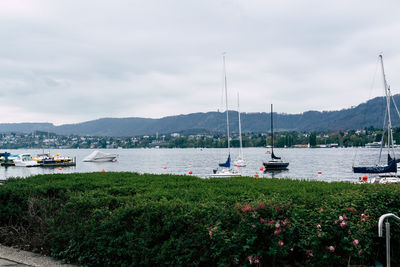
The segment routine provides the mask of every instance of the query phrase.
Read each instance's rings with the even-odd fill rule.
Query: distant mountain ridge
[[[224,132],[226,125],[224,112],[208,112],[206,113],[195,113],[184,115],[170,116],[157,119],[132,117],[130,118],[105,118],[74,124],[68,124],[57,126],[50,123],[0,123],[0,133],[14,132],[27,133],[31,133],[35,131],[42,131],[65,135],[73,134],[78,135],[109,136],[128,136],[153,135],[157,132],[160,134],[167,134],[177,132]],[[319,131],[359,129],[371,126],[378,127],[382,127],[385,111],[385,97],[377,97],[355,107],[338,111],[308,111],[301,114],[283,114],[279,113],[274,115],[274,128],[278,131],[286,130],[291,131]],[[261,112],[263,113],[241,113],[242,127],[242,132],[265,132],[269,131],[270,119],[270,113]],[[232,132],[237,132],[238,126],[237,111],[230,111],[230,128]],[[400,119],[395,113],[395,109],[393,106],[392,111],[392,120],[393,126],[400,127]],[[394,96],[395,102],[399,104],[400,98],[400,94]],[[277,110],[284,110],[284,107],[278,107]]]

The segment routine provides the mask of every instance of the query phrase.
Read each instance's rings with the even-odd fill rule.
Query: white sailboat
[[[239,134],[239,138],[240,146],[239,155],[237,159],[235,160],[234,164],[238,167],[246,167],[246,161],[244,160],[243,151],[242,140],[241,123],[240,115],[239,98],[239,92],[238,95],[238,118]]]
[[[223,54],[223,59],[224,81],[225,97],[226,103],[226,113],[227,135],[227,139],[228,157],[225,163],[219,163],[219,167],[218,168],[213,170],[213,174],[211,174],[211,177],[228,177],[241,176],[240,172],[231,168],[230,146],[230,140],[229,123],[228,102],[227,95],[228,97],[227,90],[227,80],[226,75],[225,58],[225,54]]]

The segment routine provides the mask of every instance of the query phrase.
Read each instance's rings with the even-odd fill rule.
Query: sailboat
[[[224,78],[224,82],[226,110],[226,115],[227,135],[227,139],[228,157],[225,163],[219,163],[219,168],[213,170],[213,174],[211,174],[211,177],[228,177],[241,176],[240,172],[231,168],[230,143],[229,121],[228,105],[227,92],[227,80],[226,75],[225,58],[225,54],[223,54],[223,62]]]
[[[288,168],[289,162],[287,162],[283,161],[280,157],[278,157],[275,155],[273,150],[274,146],[274,142],[273,125],[273,106],[271,103],[271,141],[272,139],[271,147],[272,151],[271,152],[271,159],[267,161],[264,161],[263,164],[265,168],[265,170],[284,170]]]
[[[237,159],[235,160],[234,164],[238,167],[246,167],[246,163],[244,159],[243,152],[242,140],[241,125],[240,113],[239,102],[239,92],[238,95],[238,117],[239,135],[239,140],[240,146],[239,155]]]
[[[390,88],[387,83],[384,68],[383,59],[382,55],[379,55],[380,62],[383,79],[383,84],[385,91],[386,100],[385,123],[387,117],[387,135],[388,145],[387,164],[381,165],[383,164],[377,164],[374,166],[353,166],[353,173],[373,173],[377,174],[388,173],[397,173],[397,166],[398,160],[396,160],[394,150],[393,133],[392,129],[390,105],[390,101],[391,97]],[[385,178],[390,178],[393,182],[393,175],[384,175],[379,178],[374,179],[374,182],[384,183]],[[380,160],[383,146],[383,142],[381,142],[381,148],[378,163]],[[397,178],[398,182],[400,182],[399,178]],[[378,180],[382,179],[382,181]]]

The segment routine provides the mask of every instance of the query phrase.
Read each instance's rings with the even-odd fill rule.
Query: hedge
[[[267,179],[246,177],[222,179],[201,179],[196,177],[172,175],[157,175],[130,173],[75,173],[67,174],[39,175],[27,178],[10,178],[0,188],[0,243],[50,255],[68,262],[86,266],[147,266],[151,265],[198,266],[342,266],[356,265],[371,266],[378,262],[385,263],[385,240],[377,236],[377,222],[382,213],[400,214],[400,185],[357,184],[338,182],[332,183],[283,179]],[[400,265],[400,254],[396,253],[400,248],[400,225],[391,221],[392,265]]]

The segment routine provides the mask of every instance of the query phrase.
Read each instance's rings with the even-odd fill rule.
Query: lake
[[[199,149],[192,148],[188,149],[107,149],[101,150],[107,153],[119,153],[118,161],[114,162],[95,163],[91,162],[82,162],[83,158],[90,154],[95,149],[51,149],[50,153],[65,156],[76,157],[77,163],[75,167],[52,168],[36,167],[32,168],[20,167],[0,167],[0,179],[6,179],[10,177],[25,177],[39,174],[85,172],[99,172],[103,169],[107,172],[118,172],[123,171],[143,173],[166,174],[188,174],[190,170],[194,175],[204,178],[209,177],[213,169],[217,167],[219,162],[226,162],[227,149]],[[270,158],[269,149],[263,148],[244,148],[244,156],[248,166],[240,169],[243,175],[252,176],[256,173],[261,177],[272,177],[328,181],[357,181],[361,175],[352,173],[352,165],[361,165],[376,164],[379,154],[379,149],[369,148],[293,148],[275,149],[275,154],[290,162],[288,170],[284,171],[263,173],[260,169],[262,161]],[[6,151],[12,154],[27,153],[34,155],[44,150],[24,149]],[[235,148],[231,150],[232,160],[236,159],[239,149]],[[386,159],[386,154],[381,157]]]

